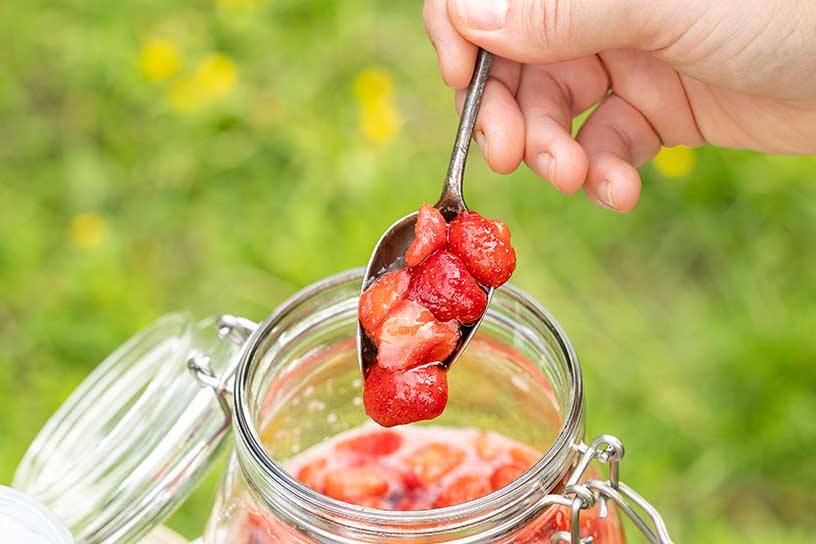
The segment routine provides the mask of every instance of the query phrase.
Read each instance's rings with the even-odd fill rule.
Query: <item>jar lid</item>
[[[213,388],[202,386],[188,367],[188,361],[207,355],[213,375],[223,375],[237,349],[235,345],[218,337],[214,320],[196,322],[187,314],[170,314],[156,321],[130,339],[97,367],[48,421],[30,446],[15,474],[14,486],[44,504],[68,526],[79,544],[128,543],[136,541],[169,516],[199,483],[220,452],[231,423],[230,416]]]
[[[73,544],[72,536],[64,525],[54,514],[41,504],[24,494],[8,487],[0,486],[0,533],[5,544]]]

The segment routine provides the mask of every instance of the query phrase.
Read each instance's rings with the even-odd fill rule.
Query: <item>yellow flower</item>
[[[379,100],[367,103],[361,110],[359,120],[359,127],[366,139],[375,144],[382,145],[393,139],[397,134],[402,125],[403,121],[402,116],[400,112],[390,99],[384,98]]]
[[[225,12],[252,12],[258,5],[258,0],[216,0],[216,5],[219,10]]]
[[[356,77],[354,81],[354,95],[362,106],[365,107],[371,103],[391,97],[393,86],[391,75],[385,70],[380,68],[372,67],[361,71]]]
[[[83,249],[88,249],[96,247],[104,241],[107,231],[107,227],[105,219],[100,215],[93,213],[81,213],[72,218],[69,227],[69,236],[72,243],[76,246]]]
[[[173,81],[167,90],[167,98],[171,108],[180,113],[188,114],[198,110],[204,105],[205,100],[196,83],[195,79],[191,77],[180,77]]]
[[[237,71],[234,62],[228,57],[222,54],[212,54],[201,61],[197,69],[194,79],[202,94],[206,99],[211,100],[220,99],[225,97],[232,91],[236,84],[237,78]]]
[[[212,54],[201,61],[193,75],[178,78],[172,82],[167,91],[167,97],[170,107],[180,113],[188,114],[198,110],[229,95],[236,85],[237,77],[237,72],[234,62],[228,57],[222,54]]]
[[[658,172],[668,177],[681,177],[690,173],[694,167],[695,161],[695,153],[691,148],[680,146],[669,148],[663,148],[654,160],[653,163]]]
[[[151,41],[145,45],[140,54],[139,63],[139,69],[144,78],[151,81],[162,81],[172,76],[178,72],[181,62],[179,52],[174,44],[165,40],[156,39]]]

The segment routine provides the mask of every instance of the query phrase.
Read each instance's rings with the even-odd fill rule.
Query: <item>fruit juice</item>
[[[436,426],[402,427],[384,429],[372,424],[365,424],[310,448],[290,459],[285,465],[287,470],[305,485],[337,500],[366,507],[390,510],[421,510],[446,507],[476,499],[507,485],[534,465],[542,455],[534,449],[495,432]],[[309,542],[292,534],[289,529],[262,513],[252,511],[247,514],[238,544],[271,544],[281,542]],[[549,544],[554,532],[569,530],[569,513],[565,507],[552,507],[507,543],[518,544]],[[599,520],[596,509],[582,513],[582,536],[592,536],[595,544],[615,544],[623,541],[620,526],[615,515]]]

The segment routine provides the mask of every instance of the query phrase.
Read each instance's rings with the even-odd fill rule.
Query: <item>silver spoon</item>
[[[434,206],[443,216],[447,222],[468,209],[464,201],[462,192],[463,176],[473,131],[480,106],[482,97],[494,55],[480,48],[479,50],[474,71],[466,97],[447,174],[440,199]],[[419,213],[415,212],[398,220],[387,229],[378,242],[367,266],[362,287],[363,292],[383,274],[405,267],[404,256],[414,239],[414,228]],[[358,319],[356,336],[358,360],[362,374],[376,361],[377,348],[364,331]],[[482,317],[473,324],[460,327],[461,339],[456,349],[442,364],[446,368],[452,366],[471,340],[484,316],[484,312]],[[494,289],[482,288],[486,291],[488,306],[491,301]]]

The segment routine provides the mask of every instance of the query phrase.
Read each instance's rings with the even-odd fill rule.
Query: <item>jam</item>
[[[287,470],[308,487],[340,501],[372,508],[392,510],[423,510],[450,506],[477,499],[512,482],[533,466],[540,458],[539,451],[494,432],[440,427],[402,427],[396,430],[364,425],[313,447],[291,459],[286,465]],[[281,542],[307,542],[271,517],[259,512],[249,511],[246,516],[237,544],[269,544]],[[552,507],[508,542],[516,544],[550,544],[553,533],[569,530],[569,511],[562,507]],[[614,514],[599,520],[596,509],[582,513],[582,537],[593,537],[595,544],[616,544],[623,541],[621,528]]]
[[[366,371],[363,400],[368,415],[382,426],[389,427],[435,418],[441,414],[447,404],[448,390],[445,362],[462,340],[461,327],[476,323],[487,308],[487,289],[498,287],[508,280],[515,268],[516,258],[505,223],[485,219],[475,212],[467,211],[460,214],[447,224],[439,211],[425,203],[419,210],[415,227],[415,238],[405,255],[406,268],[390,272],[377,279],[360,297],[358,317],[363,330],[377,348],[377,362]]]

